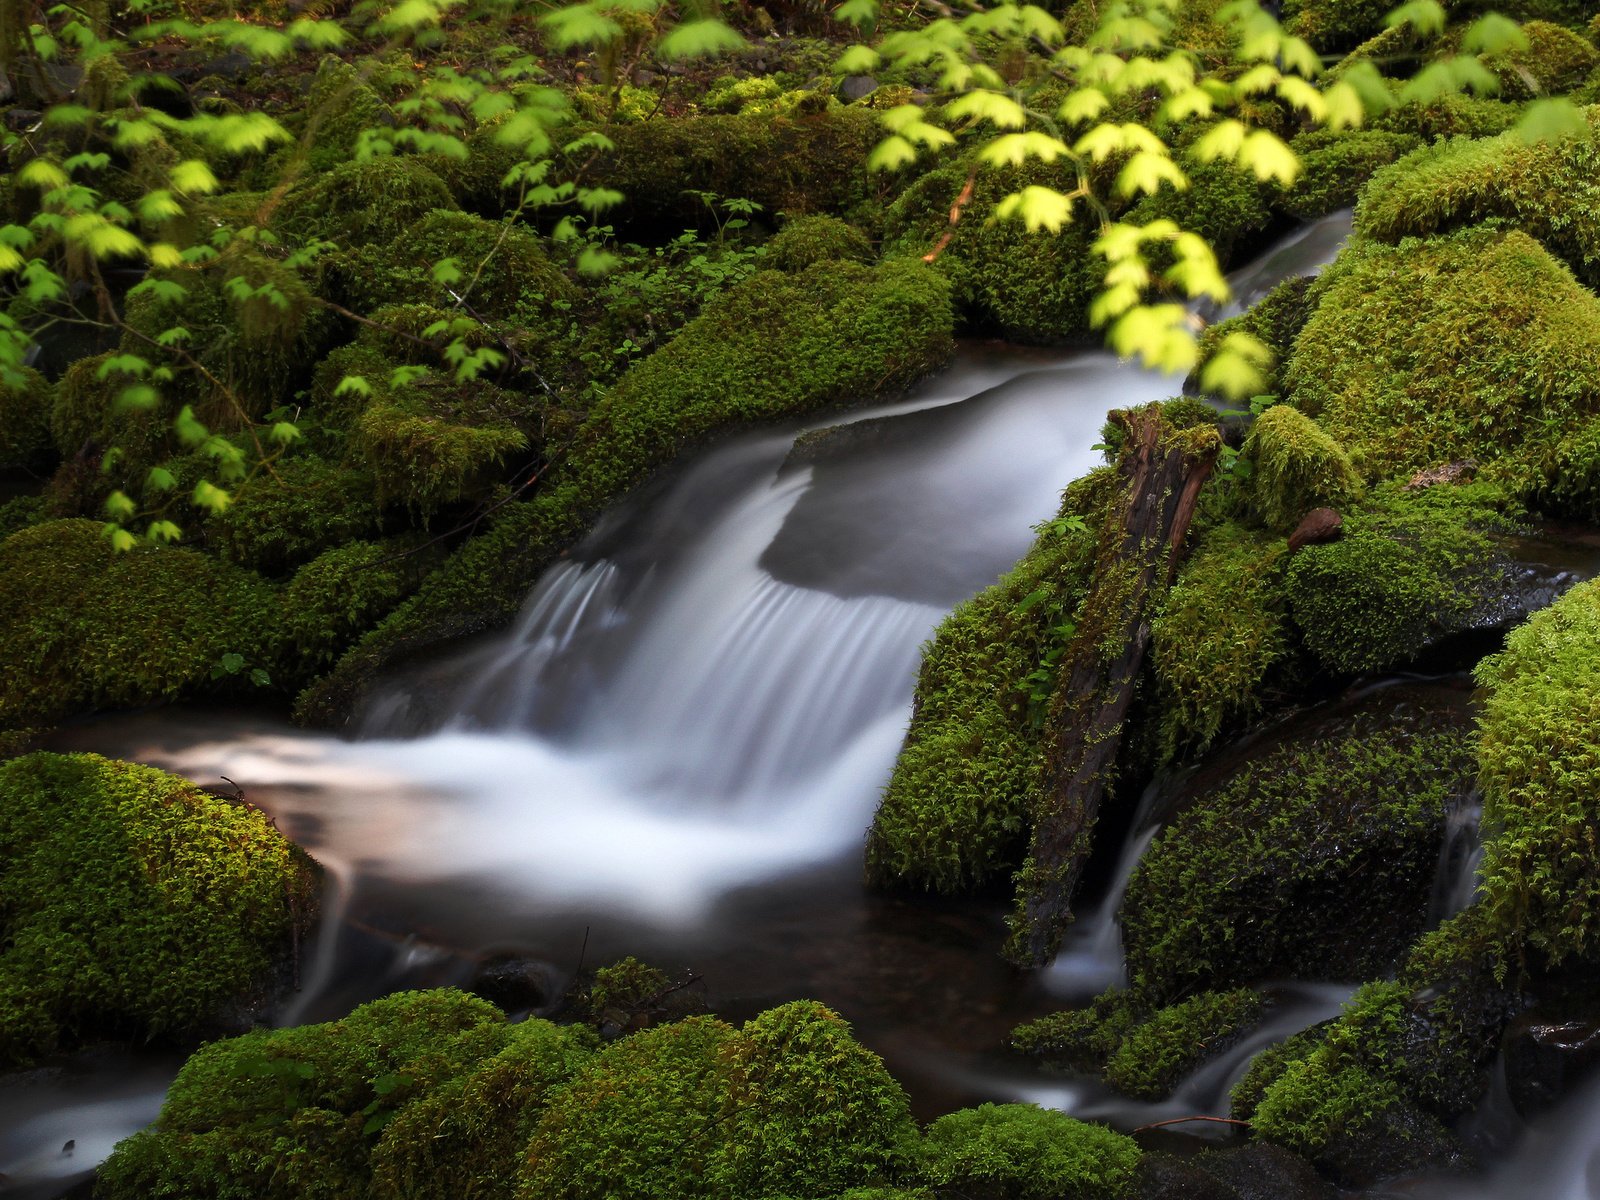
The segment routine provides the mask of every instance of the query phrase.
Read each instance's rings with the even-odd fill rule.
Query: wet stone
[[[1600,1016],[1591,1015],[1564,1021],[1554,1021],[1536,1012],[1514,1022],[1506,1033],[1504,1044],[1505,1079],[1510,1098],[1519,1115],[1533,1117],[1554,1107],[1584,1081],[1594,1077],[1596,1064],[1600,1062]]]

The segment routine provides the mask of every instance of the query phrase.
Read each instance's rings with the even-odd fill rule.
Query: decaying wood
[[[1126,433],[1120,466],[1125,486],[1102,523],[1094,576],[1079,627],[1065,659],[1046,727],[1047,756],[1028,858],[1018,877],[1017,907],[1005,953],[1018,966],[1041,967],[1052,959],[1072,918],[1070,902],[1088,853],[1089,837],[1114,770],[1126,717],[1149,641],[1153,602],[1173,580],[1203,483],[1210,475],[1222,441],[1213,427],[1176,433],[1154,406],[1111,415]]]

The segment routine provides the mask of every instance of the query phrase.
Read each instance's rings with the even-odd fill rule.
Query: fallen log
[[[1111,419],[1125,434],[1118,468],[1126,484],[1103,518],[1093,580],[1057,682],[1046,725],[1046,758],[1028,856],[1017,876],[1017,904],[1004,953],[1018,967],[1043,967],[1053,958],[1072,919],[1071,899],[1088,854],[1092,828],[1112,780],[1128,710],[1150,638],[1155,605],[1175,575],[1201,489],[1212,470],[1222,444],[1220,430],[1208,425],[1179,430],[1164,419],[1159,405],[1113,413]]]

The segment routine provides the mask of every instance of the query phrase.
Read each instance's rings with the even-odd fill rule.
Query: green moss
[[[1267,410],[1253,424],[1241,453],[1251,465],[1249,489],[1252,506],[1270,529],[1286,534],[1293,530],[1307,513],[1322,506],[1342,511],[1363,497],[1364,488],[1342,447],[1305,414],[1288,405],[1279,404]]]
[[[1135,992],[1119,989],[1101,993],[1084,1008],[1057,1012],[1018,1026],[1012,1031],[1012,1045],[1018,1052],[1053,1066],[1094,1073],[1100,1073],[1126,1039],[1151,1014],[1148,1002]]]
[[[482,497],[512,457],[529,447],[526,433],[495,414],[496,390],[480,385],[470,388],[410,389],[404,394],[370,403],[357,420],[351,441],[377,482],[377,500],[382,504],[401,503],[423,518],[447,504]],[[449,411],[452,401],[461,401],[465,407]]]
[[[1588,581],[1508,635],[1505,651],[1480,665],[1477,680],[1489,690],[1483,711],[1480,756],[1485,828],[1490,831],[1482,873],[1484,903],[1502,927],[1516,932],[1553,961],[1595,955],[1600,916],[1600,855],[1596,801],[1600,776],[1595,703],[1600,687],[1600,584]]]
[[[286,196],[278,213],[278,226],[297,237],[330,240],[340,245],[393,244],[435,210],[456,207],[445,182],[417,157],[385,156],[362,162],[346,161],[300,184]]]
[[[330,55],[323,58],[305,96],[304,109],[314,127],[305,164],[311,171],[325,171],[354,160],[362,129],[380,129],[394,123],[393,113],[356,67]]]
[[[8,665],[0,686],[0,727],[50,724],[72,713],[98,708],[144,704],[215,689],[210,673],[225,653],[241,654],[252,667],[272,662],[278,641],[276,597],[260,578],[192,550],[148,547],[120,554],[113,552],[96,522],[71,520],[48,522],[17,532],[0,544],[0,659]]]
[[[711,1174],[714,1194],[729,1196],[827,1195],[855,1184],[879,1180],[899,1163],[916,1137],[905,1093],[876,1054],[854,1042],[848,1023],[815,1001],[795,1001],[766,1012],[746,1023],[727,1057],[728,1077],[723,1116],[728,1126]]]
[[[1200,366],[1211,358],[1228,334],[1237,331],[1256,337],[1272,351],[1274,360],[1266,385],[1270,393],[1280,390],[1280,376],[1298,335],[1316,304],[1312,278],[1296,277],[1280,283],[1243,314],[1223,320],[1207,327],[1200,336]],[[1191,377],[1191,383],[1199,379],[1197,374]]]
[[[1251,1059],[1248,1069],[1233,1086],[1230,1093],[1230,1112],[1234,1119],[1248,1121],[1252,1119],[1265,1091],[1283,1075],[1290,1065],[1307,1057],[1321,1042],[1326,1033],[1327,1021],[1292,1035],[1283,1041],[1264,1048]]]
[[[1391,9],[1386,0],[1284,0],[1282,19],[1291,32],[1310,41],[1318,50],[1330,51],[1350,48],[1379,33],[1384,27],[1384,18]]]
[[[47,519],[46,502],[43,497],[23,495],[15,497],[0,505],[0,541],[23,529]]]
[[[1341,132],[1317,131],[1300,135],[1290,143],[1300,158],[1301,172],[1280,202],[1282,208],[1299,219],[1310,220],[1354,204],[1364,184],[1381,168],[1398,160],[1421,145],[1421,139],[1413,133],[1367,129]]]
[[[999,583],[958,607],[939,627],[924,654],[910,729],[868,835],[867,876],[877,884],[898,884],[951,893],[980,885],[1013,868],[1023,847],[1040,763],[1039,726],[1062,643],[1056,631],[1072,618],[1086,590],[1096,539],[1082,518],[1099,512],[1116,480],[1108,469],[1069,486],[1058,521],[1043,526],[1033,547]]]
[[[295,929],[309,928],[316,902],[312,866],[257,810],[229,804],[159,770],[94,756],[38,753],[0,763],[0,993],[0,1066],[14,1067],[40,1054],[107,1036],[191,1035],[235,1015],[231,1010],[266,999]]]
[[[1484,139],[1455,139],[1418,150],[1375,175],[1356,211],[1356,229],[1362,234],[1388,242],[1447,231],[1496,218],[1529,234],[1562,259],[1591,287],[1600,285],[1600,107],[1588,109],[1590,130],[1586,136],[1531,142],[1511,133]]]
[[[202,1195],[222,1200],[330,1200],[368,1194],[371,1164],[384,1133],[413,1102],[491,1060],[513,1040],[501,1014],[489,1003],[450,989],[396,995],[363,1006],[341,1021],[289,1029],[262,1031],[208,1045],[191,1057],[175,1079],[155,1126],[121,1143],[100,1170],[97,1194],[116,1200]],[[396,1167],[406,1156],[391,1148],[381,1156]],[[402,1125],[400,1135],[415,1135],[415,1127]],[[515,1164],[503,1163],[499,1171],[508,1175]],[[494,1170],[492,1163],[461,1167]]]
[[[109,352],[73,361],[55,385],[49,419],[51,435],[58,453],[65,459],[80,455],[93,456],[117,445],[132,460],[146,467],[164,456],[170,444],[167,423],[149,412],[118,412],[114,401],[129,380],[116,377],[101,379],[101,368],[114,356]]]
[[[15,381],[0,381],[0,468],[37,467],[49,461],[53,446],[50,423],[53,403],[51,388],[44,376],[30,367],[22,367]]]
[[[301,715],[318,722],[343,721],[350,711],[350,698],[392,656],[510,619],[542,568],[586,530],[600,512],[680,454],[717,433],[867,400],[906,386],[944,361],[952,348],[948,291],[937,276],[919,264],[893,263],[874,269],[846,263],[826,263],[792,276],[763,271],[723,295],[665,346],[628,373],[592,410],[534,500],[507,506],[491,529],[469,542],[397,613],[342,661],[334,678],[301,700]]]
[[[1487,138],[1503,134],[1512,129],[1522,116],[1522,105],[1498,99],[1451,93],[1427,103],[1411,102],[1399,105],[1375,117],[1370,123],[1372,129],[1413,134],[1428,142],[1458,137]]]
[[[1600,411],[1600,301],[1526,233],[1473,229],[1456,235],[1392,247],[1368,242],[1347,249],[1320,282],[1320,302],[1298,337],[1285,377],[1293,402],[1345,446],[1352,459],[1368,476],[1387,476],[1465,459],[1479,463],[1481,478],[1502,482],[1518,496],[1559,495],[1562,511],[1591,512],[1600,504],[1600,476],[1560,474],[1558,431],[1574,429]]]
[[[1120,914],[1131,980],[1156,1000],[1273,978],[1342,978],[1375,972],[1396,960],[1425,918],[1446,811],[1468,791],[1472,770],[1466,733],[1432,717],[1382,714],[1355,717],[1347,727],[1317,730],[1258,755],[1164,828],[1146,852],[1130,881]]]
[[[1159,688],[1158,706],[1162,750],[1169,756],[1206,747],[1224,730],[1260,712],[1270,686],[1291,659],[1292,644],[1283,579],[1287,548],[1283,539],[1230,522],[1206,531],[1180,573],[1152,627],[1150,658]]]
[[[1349,674],[1380,671],[1409,661],[1441,637],[1471,627],[1479,614],[1495,604],[1505,587],[1505,563],[1496,545],[1479,530],[1482,516],[1434,508],[1399,494],[1386,497],[1384,507],[1347,513],[1339,540],[1303,548],[1288,565],[1286,584],[1291,612],[1307,649],[1329,670]]]
[[[228,560],[269,573],[282,573],[335,546],[373,533],[379,526],[379,512],[374,500],[374,479],[365,471],[340,467],[312,455],[279,460],[270,473],[261,473],[232,491],[233,504],[205,524],[208,542]]]
[[[1262,1016],[1261,996],[1247,987],[1226,992],[1205,992],[1160,1010],[1129,1033],[1107,1062],[1103,1073],[1107,1083],[1133,1098],[1156,1101],[1169,1097],[1178,1084],[1203,1063],[1232,1047]]]
[[[1600,63],[1600,50],[1579,34],[1550,21],[1530,19],[1521,26],[1529,44],[1523,49],[1508,51],[1490,58],[1487,63],[1500,81],[1502,97],[1513,100],[1529,99],[1535,96],[1566,92],[1581,83]]]
[[[297,570],[283,592],[281,629],[287,646],[282,681],[304,682],[331,665],[350,644],[372,627],[414,588],[417,569],[398,544],[354,541],[327,550]]]
[[[870,243],[861,231],[839,219],[824,215],[812,215],[789,220],[767,244],[766,264],[774,269],[790,272],[802,270],[816,263],[832,260],[869,261],[872,255]]]
[[[1077,1200],[1105,1200],[1130,1195],[1142,1151],[1130,1138],[1103,1127],[1078,1121],[1059,1112],[1025,1104],[985,1104],[945,1115],[928,1126],[924,1142],[924,1175],[933,1186],[958,1188],[963,1194],[982,1194],[1008,1198],[1046,1198],[1070,1196]]]

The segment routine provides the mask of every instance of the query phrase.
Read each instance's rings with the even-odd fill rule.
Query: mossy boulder
[[[1600,63],[1600,51],[1579,33],[1547,20],[1528,20],[1521,27],[1528,44],[1524,48],[1505,51],[1490,57],[1487,62],[1500,82],[1502,96],[1515,101],[1565,92],[1580,84]]]
[[[1265,411],[1253,424],[1240,455],[1251,464],[1249,487],[1252,506],[1269,528],[1281,534],[1290,533],[1307,513],[1322,506],[1342,511],[1361,498],[1365,489],[1343,448],[1310,418],[1292,406],[1279,404]]]
[[[310,929],[316,906],[316,875],[310,860],[277,832],[263,812],[218,799],[163,771],[92,755],[35,753],[0,764],[0,1067],[17,1067],[42,1054],[105,1038],[185,1037],[225,1028],[272,997],[296,934]]]
[[[1262,342],[1272,353],[1273,360],[1266,382],[1269,392],[1281,391],[1280,376],[1297,337],[1317,303],[1312,278],[1303,276],[1289,279],[1277,285],[1244,313],[1207,326],[1200,336],[1200,365],[1186,383],[1186,389],[1197,390],[1199,372],[1220,346],[1227,335],[1236,331],[1248,334]]]
[[[304,102],[309,142],[304,166],[311,171],[324,171],[354,160],[361,143],[362,130],[381,130],[396,123],[394,114],[370,83],[371,71],[365,72],[354,65],[330,55],[324,57],[311,81]]]
[[[1443,717],[1404,710],[1368,713],[1311,729],[1253,758],[1202,794],[1163,829],[1134,870],[1120,912],[1130,978],[1136,989],[1159,1003],[1203,988],[1222,989],[1271,978],[1327,979],[1368,976],[1397,961],[1424,922],[1447,815],[1470,791],[1473,773],[1469,733]]]
[[[398,538],[386,542],[352,541],[325,551],[298,569],[283,589],[281,630],[287,647],[278,682],[283,686],[306,682],[331,665],[354,641],[369,630],[415,588],[423,561],[413,556],[418,547],[405,545],[406,539]]]
[[[1505,523],[1489,507],[1473,503],[1474,497],[1493,495],[1481,488],[1440,486],[1414,494],[1387,492],[1368,508],[1347,512],[1338,540],[1302,548],[1287,567],[1285,586],[1291,612],[1305,646],[1324,667],[1341,675],[1381,671],[1413,660],[1451,634],[1499,623],[1514,607],[1507,563],[1495,542],[1481,530]]]
[[[1058,630],[1071,619],[1086,593],[1096,537],[1084,518],[1099,514],[1116,483],[1114,472],[1104,469],[1068,486],[1058,520],[1044,525],[1033,547],[1002,581],[961,605],[940,625],[923,656],[909,731],[867,838],[867,874],[874,883],[959,893],[1002,876],[1015,866],[1025,845],[1041,761],[1040,732],[1056,666],[1066,644]]]
[[[12,380],[0,380],[0,470],[11,468],[36,468],[49,462],[53,446],[50,422],[53,400],[50,384],[41,373],[29,367],[21,367]]]
[[[1592,581],[1576,587],[1509,635],[1504,652],[1481,663],[1476,676],[1487,691],[1482,720],[1481,761],[1487,843],[1482,875],[1485,906],[1503,928],[1514,933],[1551,961],[1593,959],[1600,948],[1600,868],[1600,813],[1596,801],[1600,769],[1600,584]]]
[[[1099,994],[1084,1007],[1055,1012],[1017,1026],[1011,1034],[1011,1046],[1020,1053],[1055,1067],[1099,1074],[1131,1033],[1150,1017],[1153,1010],[1148,998],[1141,993],[1125,989],[1111,989]]]
[[[1242,988],[1224,992],[1203,992],[1162,1009],[1130,1031],[1106,1062],[1103,1074],[1106,1082],[1128,1096],[1155,1102],[1166,1098],[1203,1063],[1233,1047],[1260,1019],[1263,1011],[1262,997],[1252,989]]]
[[[832,260],[869,261],[872,255],[871,243],[859,229],[835,217],[824,215],[812,215],[791,219],[766,245],[766,265],[774,269],[790,272],[802,270],[816,263]]]
[[[347,719],[351,700],[382,665],[397,655],[509,620],[543,567],[587,530],[601,511],[685,451],[720,433],[765,422],[864,402],[901,389],[944,362],[952,350],[950,296],[942,279],[920,264],[897,263],[875,268],[838,262],[818,264],[796,275],[761,271],[714,301],[670,343],[630,371],[591,411],[532,501],[508,505],[490,530],[469,542],[380,628],[344,659],[333,677],[302,698],[300,712],[314,722],[335,724]]]
[[[395,155],[342,163],[297,185],[285,198],[277,214],[277,226],[296,238],[329,240],[339,245],[393,244],[435,210],[458,208],[444,181],[419,158]]]
[[[1290,144],[1299,157],[1302,171],[1278,203],[1287,213],[1302,220],[1311,220],[1354,204],[1367,181],[1381,168],[1395,162],[1423,144],[1421,138],[1410,132],[1365,129],[1349,131],[1315,131],[1295,137]]]
[[[1130,1194],[1142,1153],[1133,1139],[1106,1128],[1076,1120],[1060,1112],[1028,1104],[985,1104],[945,1115],[932,1123],[925,1132],[923,1175],[935,1187],[956,1189],[961,1195],[992,1200],[1041,1200],[1068,1196],[1076,1200],[1113,1200]]]
[[[1532,238],[1519,231],[1472,229],[1455,235],[1391,246],[1366,241],[1345,250],[1319,283],[1320,301],[1297,339],[1284,376],[1292,401],[1343,446],[1367,476],[1389,476],[1471,459],[1482,467],[1481,478],[1501,482],[1519,496],[1560,512],[1587,514],[1600,511],[1600,463],[1588,456],[1600,407],[1600,301]]]
[[[375,480],[364,470],[343,467],[311,454],[278,460],[271,471],[260,473],[232,491],[233,504],[206,522],[207,543],[229,561],[270,574],[284,573],[331,548],[376,532],[381,516],[374,498]]]
[[[1392,7],[1386,7],[1386,0],[1285,0],[1281,17],[1291,32],[1307,40],[1323,52],[1350,49],[1383,31],[1385,17]]]
[[[273,662],[278,643],[276,595],[259,577],[192,549],[147,547],[115,553],[97,521],[61,519],[23,529],[0,543],[0,658],[8,665],[0,691],[0,727],[50,724],[78,711],[153,703],[216,688],[212,673],[225,654],[239,654],[252,668]]]
[[[1600,285],[1600,108],[1587,109],[1588,134],[1533,142],[1510,133],[1488,138],[1457,138],[1420,149],[1375,174],[1356,210],[1356,229],[1363,235],[1396,244],[1406,237],[1448,232],[1494,218],[1522,230],[1560,258],[1591,288]]]

